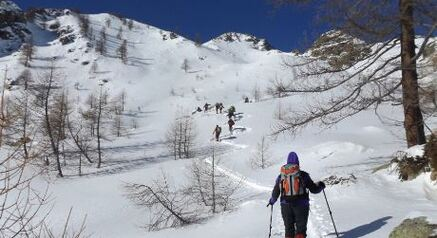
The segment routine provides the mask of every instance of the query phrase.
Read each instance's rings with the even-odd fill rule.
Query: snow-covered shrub
[[[431,238],[436,236],[433,236],[433,231],[436,230],[437,232],[437,225],[429,224],[426,219],[426,217],[419,217],[411,219],[406,219],[390,233],[389,238]]]
[[[429,161],[421,155],[412,155],[408,153],[404,152],[398,152],[398,153],[393,161],[393,162],[398,164],[399,176],[400,179],[404,181],[409,180],[411,180],[417,177],[420,173],[424,172],[425,168],[429,165]]]

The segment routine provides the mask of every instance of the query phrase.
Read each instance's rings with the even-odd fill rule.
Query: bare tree
[[[215,153],[215,149],[213,147],[211,158],[211,160],[206,162],[202,160],[195,160],[192,162],[190,175],[190,184],[187,189],[195,201],[200,201],[202,205],[209,208],[211,213],[216,213],[221,211],[225,211],[231,208],[235,193],[241,186],[241,181],[234,181],[222,172],[217,169],[217,165],[219,162]]]
[[[196,210],[190,209],[190,205],[184,193],[179,190],[177,190],[168,182],[168,176],[163,173],[159,180],[154,180],[150,186],[141,184],[128,184],[126,187],[128,192],[127,196],[131,199],[138,205],[148,207],[151,213],[151,218],[147,228],[152,231],[170,227],[177,227],[187,225],[197,221],[197,217]]]
[[[195,143],[196,136],[195,126],[192,117],[183,113],[182,116],[177,116],[174,122],[170,126],[167,132],[166,137],[167,145],[169,150],[175,159],[190,158],[193,156],[193,151]]]
[[[26,90],[30,87],[29,86],[30,82],[31,84],[32,79],[32,75],[29,69],[24,69],[21,74],[17,77],[17,80],[20,85],[23,85],[25,91]]]
[[[126,90],[123,89],[119,97],[120,104],[121,108],[122,113],[123,112],[125,111],[126,103],[127,95]]]
[[[31,234],[39,229],[46,215],[41,214],[41,208],[45,205],[48,198],[47,190],[39,191],[31,187],[31,180],[38,175],[34,173],[25,172],[30,161],[22,158],[19,153],[21,145],[17,144],[10,147],[10,152],[8,156],[4,155],[0,156],[0,181],[3,185],[0,189],[0,237],[27,237]]]
[[[123,40],[122,44],[120,46],[117,50],[118,55],[120,59],[121,59],[124,64],[128,63],[127,62],[128,53],[127,50],[127,40]]]
[[[58,151],[62,157],[65,165],[66,163],[65,147],[65,143],[67,138],[67,117],[71,112],[71,108],[68,96],[68,91],[62,90],[58,95],[54,95],[52,104],[50,109],[50,113],[49,117],[51,121],[51,125],[53,130],[52,134],[54,138]]]
[[[31,96],[28,90],[24,90],[19,94],[11,101],[11,105],[8,114],[8,120],[9,122],[6,128],[9,144],[17,147],[21,147],[23,153],[22,157],[24,160],[28,160],[34,157],[34,155],[30,153],[31,149],[31,143],[33,139],[32,137],[35,133],[35,126],[36,122],[32,113],[30,96]]]
[[[255,85],[252,90],[252,95],[254,98],[255,102],[259,102],[260,98],[261,100],[262,95],[260,87],[257,85]]]
[[[93,62],[90,68],[90,73],[92,74],[96,74],[98,70],[98,66],[97,61],[93,61]]]
[[[130,31],[131,30],[132,30],[134,26],[134,23],[132,19],[129,19],[127,24]]]
[[[80,30],[81,34],[86,37],[90,37],[90,32],[91,28],[90,27],[90,23],[89,19],[87,15],[79,14],[78,15]]]
[[[284,115],[285,117],[285,111],[281,102],[278,102],[276,109],[274,113],[274,118],[278,120],[283,120],[285,119]]]
[[[105,55],[107,51],[107,43],[106,28],[102,28],[101,32],[100,33],[100,37],[98,41],[96,43],[96,51],[102,55]]]
[[[48,72],[43,75],[41,79],[41,85],[40,92],[42,104],[41,104],[43,112],[43,127],[45,131],[45,135],[49,141],[51,148],[53,156],[55,157],[59,177],[63,177],[62,169],[60,159],[59,143],[62,138],[61,135],[62,127],[61,129],[62,123],[56,117],[60,115],[54,115],[51,110],[52,106],[51,101],[54,97],[53,95],[53,91],[55,88],[55,80],[58,76],[55,73],[55,67],[53,62]],[[61,109],[62,113],[66,110]]]
[[[20,60],[22,64],[26,67],[30,67],[30,66],[29,62],[32,60],[35,50],[34,45],[33,47],[33,42],[32,38],[30,38],[22,45],[21,49],[21,53]]]
[[[251,158],[250,159],[251,164],[252,168],[259,168],[264,169],[270,167],[272,164],[271,160],[270,147],[269,143],[266,140],[264,136],[263,136],[261,141],[257,145],[256,151],[253,153]]]
[[[107,18],[105,21],[106,26],[108,29],[111,25],[111,21],[112,22],[110,18]]]
[[[0,147],[2,146],[3,136],[3,128],[5,128],[6,127],[8,123],[6,113],[5,106],[6,108],[6,102],[5,91],[7,86],[6,83],[8,72],[8,68],[6,67],[4,71],[5,71],[3,81],[3,85],[1,94],[0,109]]]
[[[108,107],[108,95],[107,91],[103,92],[103,85],[100,86],[98,101],[97,99],[96,118],[96,131],[97,145],[98,161],[97,168],[101,168],[102,156],[101,141],[103,138],[102,126],[103,126],[105,116],[107,116],[109,110]]]
[[[117,39],[122,40],[123,33],[123,29],[121,25],[118,30],[117,36],[116,34]]]
[[[186,74],[190,68],[189,64],[188,59],[184,59],[182,65],[181,64],[181,69],[183,69]]]
[[[85,129],[84,130],[85,124],[84,119],[78,119],[74,120],[74,124],[70,118],[70,115],[67,116],[67,121],[68,131],[71,138],[79,151],[79,162],[81,167],[81,159],[83,155],[86,158],[89,163],[93,163],[92,155],[92,151],[94,148],[93,143],[92,145],[93,138],[87,133]]]
[[[114,133],[117,137],[121,137],[122,136],[124,131],[124,127],[122,118],[121,114],[115,114],[113,122],[113,129]]]
[[[96,96],[92,93],[88,97],[86,101],[86,106],[85,110],[81,110],[80,112],[82,117],[87,123],[91,137],[95,137],[95,129],[97,122],[97,100]]]
[[[34,233],[34,236],[37,237],[55,238],[59,237],[66,238],[74,238],[89,237],[89,236],[85,234],[86,224],[86,220],[87,216],[84,217],[80,226],[76,231],[74,226],[73,228],[70,223],[71,216],[72,212],[72,208],[70,208],[70,209],[65,222],[60,232],[55,232],[53,228],[54,227],[49,227],[46,222],[42,223],[41,229],[39,229],[38,233]]]
[[[323,18],[344,34],[331,34],[334,40],[344,38],[345,34],[363,39],[367,42],[368,54],[352,56],[355,51],[341,43],[335,45],[340,52],[345,52],[339,55],[349,58],[348,60],[342,59],[340,64],[336,63],[332,64],[309,61],[301,65],[287,65],[300,68],[299,78],[310,79],[299,85],[291,83],[275,85],[288,93],[322,93],[341,88],[344,93],[310,106],[305,112],[297,113],[290,117],[280,126],[276,132],[288,131],[295,132],[300,128],[314,122],[320,122],[324,125],[330,126],[342,120],[372,107],[376,107],[385,102],[393,102],[401,104],[404,110],[404,126],[408,147],[425,143],[424,122],[419,103],[419,90],[417,68],[417,60],[422,56],[424,49],[427,45],[437,26],[437,19],[434,13],[437,9],[437,2],[429,0],[399,0],[397,6],[390,1],[361,1],[333,0],[320,7],[320,12]],[[415,48],[416,29],[427,32],[416,53]],[[293,0],[277,0],[276,3],[295,3],[301,1]],[[401,79],[395,75],[398,71],[402,74]],[[400,43],[400,53],[397,47]]]

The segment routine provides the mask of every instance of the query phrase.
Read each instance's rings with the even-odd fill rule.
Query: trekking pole
[[[335,232],[337,238],[339,237],[338,234],[337,230],[333,217],[332,212],[330,208],[330,206],[327,199],[326,194],[324,190],[323,188],[323,192],[325,199],[328,209],[334,228]]]
[[[269,238],[271,238],[272,226],[272,221],[273,209],[273,205],[271,205],[271,210],[270,219],[269,234]]]

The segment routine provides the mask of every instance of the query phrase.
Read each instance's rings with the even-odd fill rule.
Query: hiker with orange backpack
[[[300,170],[298,155],[294,152],[290,152],[288,156],[287,163],[281,167],[281,172],[277,179],[270,199],[267,206],[273,206],[280,196],[281,210],[285,228],[285,238],[305,238],[306,236],[307,227],[309,212],[309,195],[308,190],[312,193],[320,193],[325,188],[325,184],[321,182],[314,183],[309,174],[304,171]]]

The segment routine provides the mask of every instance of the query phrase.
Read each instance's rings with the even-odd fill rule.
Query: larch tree
[[[339,53],[338,57],[326,58],[326,54],[314,55],[305,62],[297,64],[285,62],[288,66],[298,70],[299,79],[292,82],[282,82],[276,81],[274,88],[281,90],[281,93],[328,93],[335,89],[337,94],[322,102],[321,101],[309,106],[304,112],[297,113],[285,119],[277,129],[276,133],[287,131],[294,133],[300,129],[312,123],[318,122],[326,126],[331,126],[344,119],[371,108],[377,109],[384,102],[396,103],[403,106],[404,116],[404,128],[408,147],[426,143],[424,121],[419,101],[420,79],[424,76],[419,76],[417,62],[423,55],[424,50],[430,43],[431,36],[435,35],[437,24],[437,2],[430,0],[407,0],[389,1],[371,0],[367,1],[331,0],[319,4],[319,16],[337,30],[329,34],[333,41],[339,43],[334,45],[334,51]],[[272,0],[278,4],[289,4],[308,3],[313,1],[285,0]],[[345,35],[351,36],[350,44],[356,38],[363,40],[365,44],[352,45],[344,42]],[[416,39],[418,31],[421,35],[420,39]]]

